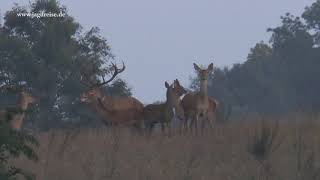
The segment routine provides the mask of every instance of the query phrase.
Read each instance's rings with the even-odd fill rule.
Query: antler
[[[105,81],[104,77],[102,77],[103,81],[101,83],[97,83],[96,86],[102,86],[109,83],[109,82],[113,81],[116,76],[124,71],[126,67],[125,66],[124,62],[122,60],[123,67],[120,69],[118,68],[116,64],[112,63],[111,62],[113,69],[114,67],[114,71],[110,79],[106,81]]]

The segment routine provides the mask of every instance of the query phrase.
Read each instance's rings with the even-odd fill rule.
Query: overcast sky
[[[244,61],[251,47],[261,40],[268,41],[271,34],[266,32],[267,27],[274,27],[280,24],[280,16],[288,12],[294,15],[301,15],[305,7],[310,5],[316,0],[198,0],[114,0],[92,0],[88,1],[70,0],[59,0],[62,4],[67,6],[69,13],[87,30],[94,26],[99,27],[103,36],[107,38],[117,59],[123,59],[128,69],[120,76],[126,80],[133,89],[133,95],[144,103],[148,103],[165,99],[165,92],[164,81],[172,82],[177,77],[184,86],[190,85],[189,77],[194,75],[192,63],[195,62],[200,64],[207,65],[212,62],[219,67],[227,66]],[[14,3],[27,5],[29,0],[0,0],[0,9],[2,14],[7,10],[11,9]]]

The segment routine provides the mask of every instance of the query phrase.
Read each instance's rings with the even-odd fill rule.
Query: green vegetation
[[[37,156],[34,151],[32,147],[34,145],[38,145],[37,140],[33,136],[20,132],[11,129],[3,123],[0,127],[0,180],[12,180],[16,178],[16,176],[21,175],[28,180],[35,179],[32,173],[23,170],[14,166],[11,166],[9,162],[12,159],[17,158],[21,156],[25,156],[29,159],[36,161],[37,160]]]

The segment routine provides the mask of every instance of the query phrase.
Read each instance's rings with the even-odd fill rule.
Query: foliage
[[[23,81],[32,89],[33,93],[39,96],[40,102],[38,109],[33,114],[33,120],[32,125],[40,129],[46,129],[58,127],[64,127],[69,124],[74,124],[90,126],[95,125],[93,119],[97,118],[90,112],[87,107],[80,103],[79,96],[82,92],[88,88],[89,82],[99,81],[102,77],[107,76],[110,72],[110,66],[108,65],[114,58],[111,52],[110,46],[107,40],[101,36],[98,28],[94,27],[84,33],[81,26],[73,17],[68,14],[67,9],[55,0],[44,1],[36,0],[27,7],[16,5],[10,11],[6,12],[4,24],[0,29],[0,84],[7,83],[16,84]],[[15,14],[29,12],[36,13],[40,12],[61,13],[65,14],[65,17],[55,18],[41,18],[19,17]],[[111,87],[115,91],[111,94],[131,95],[130,90],[124,81],[119,80]]]
[[[311,7],[306,7],[306,8],[303,14],[302,15],[303,19],[306,21],[308,28],[313,30],[315,32],[314,36],[315,42],[317,45],[320,45],[320,15],[319,17],[320,11],[320,0],[317,0],[317,1],[310,6]]]
[[[111,85],[106,88],[106,94],[113,96],[130,96],[132,95],[131,90],[131,89],[124,80],[120,79],[116,79]]]
[[[32,174],[21,169],[9,165],[8,161],[12,158],[16,158],[21,156],[25,156],[29,159],[33,160],[37,160],[37,156],[33,150],[30,146],[30,144],[33,145],[38,145],[38,143],[35,138],[31,136],[24,133],[18,132],[11,129],[6,126],[1,125],[0,130],[1,130],[0,137],[0,177],[5,178],[12,179],[19,174],[23,176],[27,179],[33,179],[33,175]]]

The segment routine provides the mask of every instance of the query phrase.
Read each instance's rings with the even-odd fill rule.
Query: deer
[[[103,82],[96,83],[90,87],[88,91],[85,92],[80,95],[80,101],[86,104],[95,112],[96,112],[104,124],[108,126],[132,126],[139,127],[142,122],[142,117],[143,105],[140,101],[133,97],[116,97],[105,95],[104,94],[101,87],[113,81],[116,76],[124,71],[126,67],[123,62],[123,66],[120,70],[113,62],[112,67],[114,70],[112,76],[109,80],[105,81],[103,77]]]
[[[25,118],[27,109],[30,104],[33,104],[39,102],[39,98],[37,98],[33,96],[24,89],[20,89],[18,101],[14,111],[10,112],[9,108],[0,110],[0,122],[9,121],[9,126],[13,129],[17,131],[20,131],[22,128],[23,122]]]
[[[216,113],[217,109],[219,106],[219,102],[215,99],[211,97],[208,97],[209,103],[208,117],[208,121],[210,126],[213,127],[213,124],[215,123],[217,116],[216,118]]]
[[[197,133],[197,125],[201,117],[201,132],[203,132],[204,125],[204,121],[208,121],[211,127],[212,127],[212,121],[214,112],[216,109],[217,105],[217,101],[212,98],[208,98],[208,83],[209,73],[213,71],[213,63],[209,64],[207,68],[208,69],[201,69],[195,62],[194,64],[193,62],[194,68],[197,72],[200,79],[200,89],[199,91],[191,92],[185,95],[182,100],[182,104],[184,111],[185,118],[183,119],[185,120],[184,125],[187,130],[188,126],[188,122],[190,118],[190,127],[191,129],[194,123],[195,132],[196,131]]]
[[[180,85],[179,81],[177,79],[172,83],[174,84],[170,85],[166,82],[165,81],[165,86],[167,90],[166,93],[166,100],[164,103],[158,104],[150,104],[144,107],[143,112],[143,114],[144,124],[150,134],[154,126],[154,125],[160,123],[162,132],[164,132],[166,126],[169,130],[170,128],[170,123],[176,113],[177,118],[182,119],[184,118],[184,112],[181,104],[180,97],[186,93],[188,93],[187,92],[184,87]]]

